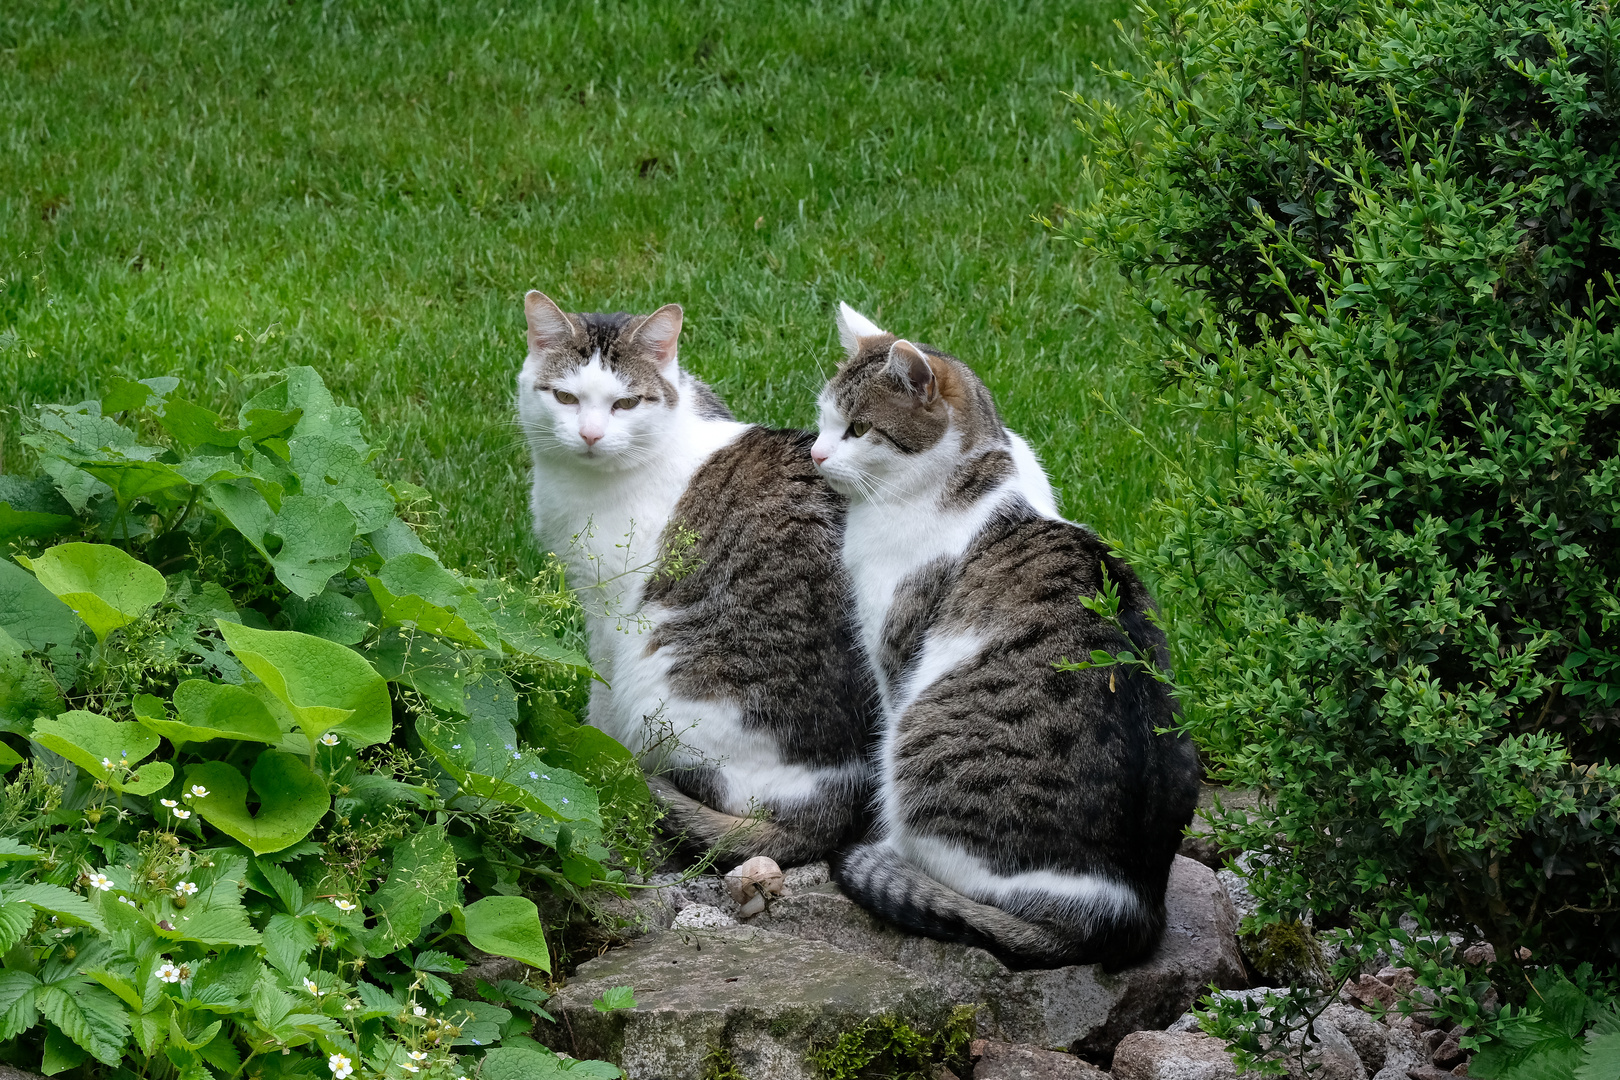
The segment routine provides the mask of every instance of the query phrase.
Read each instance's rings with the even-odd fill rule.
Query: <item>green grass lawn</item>
[[[424,484],[444,505],[439,550],[463,562],[537,566],[525,512],[526,459],[510,413],[514,375],[523,357],[521,294],[539,286],[570,310],[647,310],[674,300],[687,309],[682,362],[713,383],[742,418],[783,425],[812,423],[814,395],[838,358],[832,311],[845,298],[889,328],[954,352],[985,376],[1010,420],[1045,457],[1068,513],[1114,536],[1135,537],[1161,467],[1094,399],[1099,391],[1149,430],[1187,435],[1129,368],[1127,343],[1140,325],[1115,276],[1030,219],[1075,199],[1082,147],[1064,91],[1101,92],[1091,64],[1120,58],[1113,21],[1129,14],[1124,0],[798,3],[380,4],[362,2],[50,4],[25,1],[0,8],[0,111],[7,119],[0,170],[0,383],[15,406],[94,395],[105,375],[177,375],[201,399],[220,403],[254,372],[307,363],[369,417],[387,475]],[[7,414],[3,465],[18,468],[15,414]]]

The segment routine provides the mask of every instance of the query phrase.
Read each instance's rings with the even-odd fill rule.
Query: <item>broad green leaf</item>
[[[6,888],[2,898],[7,904],[19,902],[28,903],[68,924],[87,926],[102,932],[106,932],[106,926],[101,916],[87,899],[61,886],[44,883],[35,883],[26,885]]]
[[[367,951],[376,956],[391,952],[415,940],[424,925],[456,905],[460,898],[456,859],[441,826],[429,826],[396,845],[387,880],[364,904],[376,918],[376,925],[366,940]]]
[[[297,437],[316,435],[346,444],[363,453],[368,449],[361,431],[362,418],[358,410],[350,406],[338,406],[316,370],[309,367],[287,368],[285,381],[267,388],[244,405],[243,415],[253,408],[300,409],[303,415],[292,432]]]
[[[307,901],[303,887],[291,873],[284,868],[269,861],[261,860],[256,863],[258,871],[283,905],[289,915],[299,915]]]
[[[518,960],[547,972],[551,971],[549,955],[536,905],[526,898],[514,896],[489,896],[465,907],[461,913],[468,943],[485,952]]]
[[[114,994],[88,981],[44,986],[37,994],[37,1006],[62,1032],[104,1064],[115,1066],[121,1061],[123,1044],[130,1034],[129,1012]]]
[[[403,554],[417,554],[436,559],[436,555],[419,539],[410,525],[396,517],[392,517],[375,531],[366,534],[366,538],[381,559],[386,561]]]
[[[74,1042],[59,1029],[55,1027],[47,1027],[41,1060],[40,1073],[45,1076],[52,1076],[83,1064],[91,1057],[90,1053]]]
[[[388,680],[399,682],[419,692],[437,707],[445,711],[465,714],[465,681],[471,667],[471,658],[468,653],[431,636],[405,632],[395,628],[386,628],[370,649],[370,656],[378,671]]]
[[[0,775],[24,760],[22,756],[5,743],[0,742]]]
[[[385,681],[360,654],[326,639],[290,631],[265,631],[223,621],[217,623],[230,650],[290,711],[312,742],[328,731],[335,731],[356,747],[386,742],[393,734],[391,705]]]
[[[610,988],[592,1002],[593,1010],[602,1013],[635,1008],[637,1004],[631,986],[620,986]]]
[[[362,641],[370,626],[359,604],[351,597],[339,591],[329,589],[309,600],[290,596],[282,606],[282,611],[289,621],[291,629],[346,645],[354,645]]]
[[[163,413],[158,422],[181,446],[188,449],[206,445],[223,448],[234,448],[243,436],[244,432],[226,428],[219,414],[184,399],[175,398],[166,402]]]
[[[152,461],[131,460],[127,461],[87,461],[80,464],[81,469],[111,488],[120,504],[127,506],[139,498],[146,497],[169,489],[188,486],[187,478],[170,465]]]
[[[25,735],[31,732],[34,719],[42,715],[55,715],[62,711],[62,703],[55,679],[38,660],[25,655],[24,646],[4,630],[0,630],[0,731],[9,731]],[[0,772],[23,760],[8,747],[0,742]]]
[[[293,495],[285,497],[270,532],[284,542],[271,558],[278,580],[297,596],[308,599],[322,592],[333,575],[347,570],[350,560],[350,546],[357,535],[355,518],[344,504],[324,496]]]
[[[192,799],[192,805],[204,819],[258,854],[283,850],[307,836],[329,809],[330,801],[324,782],[299,758],[279,751],[267,750],[260,753],[251,771],[252,787],[261,801],[257,815],[249,813],[246,805],[249,783],[235,768],[219,760],[186,766],[185,786],[202,785],[210,794]]]
[[[265,545],[266,538],[275,524],[276,516],[263,493],[247,479],[205,483],[204,490],[219,513],[268,561],[271,556]]]
[[[19,968],[0,969],[0,1042],[8,1041],[37,1023],[37,994],[41,984],[36,976]]]
[[[532,751],[520,747],[511,723],[480,718],[454,722],[421,717],[415,728],[425,747],[457,781],[466,795],[496,800],[534,812],[557,821],[585,821],[600,826],[600,799],[594,788],[581,777],[564,768],[546,764]]]
[[[140,1010],[142,1002],[141,994],[125,975],[105,968],[85,969],[83,973],[112,992],[133,1010]]]
[[[138,764],[158,747],[158,735],[137,722],[118,722],[96,713],[75,709],[53,718],[42,717],[35,721],[33,737],[35,741],[75,763],[116,791],[134,795],[148,795],[167,785],[173,776],[172,766],[165,762]]]
[[[52,537],[61,534],[73,526],[75,519],[71,516],[18,509],[5,501],[0,501],[0,544],[7,544],[14,539],[24,537]]]
[[[72,509],[57,491],[55,486],[47,477],[0,476],[0,550],[12,540],[19,537],[52,537],[73,528],[75,520],[72,516]]]
[[[304,496],[325,495],[342,503],[352,514],[360,533],[369,533],[381,528],[394,516],[395,499],[357,448],[320,435],[300,435],[288,441],[293,471],[299,476]]]
[[[52,547],[31,561],[20,557],[19,561],[33,571],[39,582],[65,603],[103,640],[112,631],[137,619],[162,599],[167,589],[161,572],[113,546],[75,542]]]
[[[0,862],[21,861],[30,861],[42,858],[45,853],[9,837],[0,837]]]
[[[492,633],[488,639],[478,633],[456,612],[434,604],[417,595],[395,595],[377,577],[368,577],[366,581],[381,614],[383,625],[404,627],[436,635],[476,649],[498,648],[499,637]],[[406,556],[414,559],[421,556]]]
[[[1581,1063],[1574,1072],[1574,1080],[1613,1080],[1620,1075],[1620,1033],[1594,1034],[1589,1033],[1584,1041]]]
[[[250,926],[246,912],[239,904],[228,903],[197,911],[188,909],[183,913],[171,918],[172,930],[166,930],[159,926],[153,927],[153,932],[162,938],[172,941],[190,941],[213,945],[232,945],[253,946],[261,943],[261,935]]]
[[[267,922],[264,932],[264,942],[265,958],[276,968],[289,976],[294,976],[305,962],[305,958],[316,945],[315,931],[304,921],[287,914],[275,913]]]
[[[254,477],[253,473],[229,456],[194,456],[182,460],[174,466],[175,471],[190,484],[195,485]]]
[[[30,904],[19,901],[14,901],[0,904],[0,954],[9,951],[31,927],[35,917],[35,908]],[[0,1012],[4,1011],[3,1002],[0,1002]]]
[[[168,719],[166,712],[153,712],[148,705],[144,712],[139,702],[135,711],[139,722],[179,746],[183,743],[225,739],[276,744],[283,732],[263,702],[251,692],[240,686],[187,679],[176,688],[174,699],[178,719]]]
[[[101,401],[101,411],[106,414],[147,407],[148,405],[161,403],[166,395],[178,386],[179,380],[173,377],[150,378],[137,381],[114,375],[105,379]]]
[[[517,1047],[497,1047],[488,1051],[483,1058],[479,1075],[481,1080],[614,1080],[625,1075],[618,1067],[607,1062],[564,1059],[552,1051],[541,1048]]]
[[[0,559],[0,629],[33,651],[44,651],[49,645],[70,643],[76,638],[83,624],[73,611],[27,571],[8,560]]]

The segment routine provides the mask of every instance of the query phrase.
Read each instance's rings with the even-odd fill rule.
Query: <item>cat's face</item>
[[[673,421],[678,400],[676,350],[683,309],[672,303],[647,316],[619,314],[565,314],[541,292],[530,291],[525,298],[529,353],[518,379],[518,414],[535,453],[603,469],[623,468],[648,460]]]
[[[846,305],[841,305],[838,330],[849,357],[820,395],[819,434],[811,453],[816,466],[834,489],[855,500],[926,494],[946,484],[964,456],[989,443],[1002,444],[1008,439],[985,387],[963,364],[946,355],[886,333]]]

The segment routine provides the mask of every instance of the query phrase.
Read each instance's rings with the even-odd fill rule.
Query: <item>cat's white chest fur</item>
[[[644,584],[659,558],[659,542],[675,506],[695,472],[715,452],[739,438],[750,425],[690,416],[681,422],[661,450],[626,468],[605,471],[571,458],[535,453],[530,504],[539,541],[560,557],[584,610],[592,662],[608,684],[594,684],[590,709],[590,721],[633,749],[639,741],[644,717],[626,713],[643,694],[615,695],[610,687],[621,681],[656,684],[657,678],[636,670],[642,661],[641,639],[655,620],[640,608]]]

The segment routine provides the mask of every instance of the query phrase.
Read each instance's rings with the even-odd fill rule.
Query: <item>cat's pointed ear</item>
[[[913,344],[903,339],[898,339],[891,345],[888,357],[888,369],[905,384],[920,404],[929,405],[940,396],[940,387],[934,371],[926,356]]]
[[[678,339],[683,323],[684,313],[680,305],[672,303],[664,306],[645,318],[636,329],[633,336],[637,345],[646,350],[657,366],[663,369],[676,359]]]
[[[530,347],[533,352],[569,343],[573,340],[575,328],[568,316],[545,294],[537,290],[530,290],[525,297],[525,309]]]
[[[862,340],[882,336],[886,333],[863,315],[844,302],[840,302],[837,320],[837,325],[841,344],[850,358],[854,357],[862,348]]]

